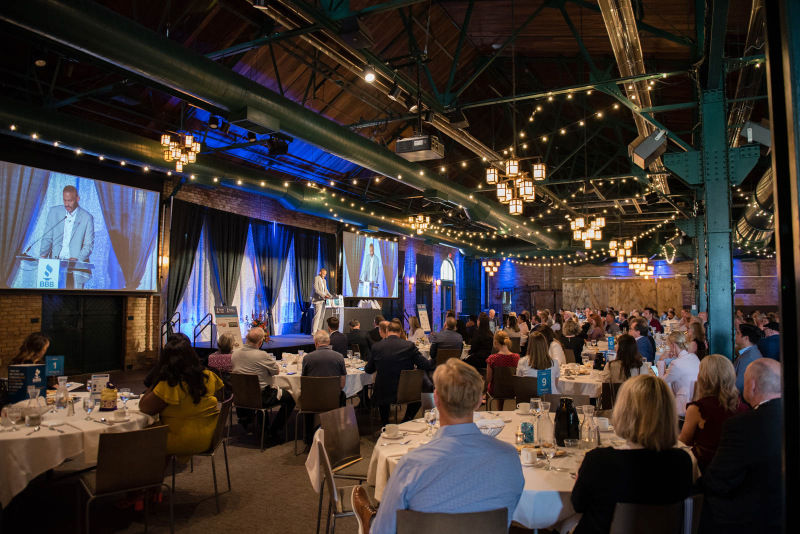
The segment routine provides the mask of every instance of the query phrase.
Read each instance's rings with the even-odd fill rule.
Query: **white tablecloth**
[[[138,400],[128,400],[129,420],[111,425],[103,424],[97,421],[84,421],[85,413],[82,408],[82,399],[89,393],[70,393],[80,398],[75,403],[75,416],[67,417],[54,413],[45,414],[40,431],[31,434],[32,429],[21,423],[17,424],[18,431],[14,432],[6,431],[0,432],[0,505],[6,507],[13,497],[24,489],[31,480],[53,468],[57,467],[67,459],[79,457],[83,453],[83,461],[90,464],[96,462],[100,434],[106,432],[120,432],[141,429],[153,423],[153,418],[138,411]],[[56,419],[62,419],[66,423],[56,427],[64,433],[46,427],[47,423]],[[110,412],[96,412],[92,413],[92,418],[97,420],[101,417],[112,420]]]
[[[599,398],[602,393],[601,371],[592,370],[590,375],[579,375],[567,378],[563,369],[562,369],[558,384],[558,389],[561,394],[576,395],[587,395],[591,398]]]
[[[281,364],[280,374],[269,378],[270,384],[278,387],[290,393],[296,402],[300,399],[301,385],[300,374],[297,370],[296,364],[288,363],[285,367]],[[348,367],[344,391],[347,398],[357,395],[364,387],[374,382],[374,374],[368,374],[361,370],[355,367]],[[287,374],[290,372],[294,374]]]

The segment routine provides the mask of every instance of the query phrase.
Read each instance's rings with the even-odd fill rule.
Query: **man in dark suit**
[[[422,356],[414,343],[400,338],[403,327],[394,323],[389,323],[387,337],[373,345],[371,349],[371,357],[364,370],[368,374],[376,373],[374,388],[373,399],[378,406],[382,425],[386,425],[389,421],[390,405],[397,400],[397,392],[401,371],[417,368],[428,370],[432,367],[430,361]],[[408,404],[403,421],[411,420],[419,409],[421,403],[417,402]]]
[[[339,327],[339,320],[337,316],[332,316],[327,319],[327,324],[331,349],[337,352],[343,357],[347,356],[348,344],[347,337],[342,333],[338,331]]]
[[[431,335],[431,341],[430,354],[431,362],[435,363],[438,349],[455,349],[462,350],[463,346],[463,338],[456,330],[457,322],[454,317],[447,317],[445,321],[445,327],[441,331]]]
[[[368,335],[360,329],[360,322],[356,320],[349,321],[350,331],[347,335],[347,340],[349,345],[358,345],[362,360],[369,361],[370,353],[370,349],[372,342]]]
[[[328,377],[336,376],[340,377],[340,388],[344,390],[347,374],[346,365],[342,354],[331,347],[331,336],[319,329],[314,336],[316,350],[304,355],[301,376]],[[313,426],[315,414],[305,414],[305,444],[311,445],[315,430]],[[340,406],[344,406],[345,396],[343,391],[340,395]],[[327,321],[330,328],[331,324],[331,319],[335,319],[338,328],[338,318],[331,316]],[[337,331],[340,336],[345,336]]]
[[[368,332],[368,336],[373,344],[379,342],[384,337],[381,336],[379,327],[380,323],[385,321],[385,318],[380,314],[375,316],[374,321],[374,328]]]
[[[745,371],[743,397],[754,409],[730,418],[724,424],[718,449],[712,461],[698,482],[705,494],[703,509],[703,532],[724,533],[781,532],[784,499],[782,487],[782,427],[781,368],[777,361],[766,358],[760,358],[749,365]]]

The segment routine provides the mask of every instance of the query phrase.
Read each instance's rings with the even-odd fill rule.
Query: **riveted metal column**
[[[706,268],[708,259],[705,226],[703,221],[699,217],[695,217],[694,220],[696,249],[697,281],[697,291],[695,300],[698,312],[708,312],[708,273]]]
[[[723,354],[730,358],[733,353],[733,289],[731,239],[730,188],[728,148],[726,138],[726,119],[724,89],[704,90],[701,99],[702,127],[702,168],[704,187],[706,243],[707,258],[709,331],[708,335],[711,353]]]

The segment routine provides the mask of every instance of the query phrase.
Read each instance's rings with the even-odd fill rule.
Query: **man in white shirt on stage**
[[[315,311],[312,329],[312,335],[323,328],[323,319],[325,307],[325,299],[334,297],[329,293],[326,281],[327,270],[322,268],[314,280],[312,296],[312,301]]]
[[[49,210],[45,225],[46,229],[40,244],[40,257],[82,262],[88,262],[93,249],[94,241],[94,224],[92,215],[79,206],[79,196],[76,187],[72,185],[66,185],[62,193],[63,205],[52,206]],[[65,284],[68,289],[82,289],[91,276],[90,272],[85,270],[75,271],[70,270]]]
[[[359,278],[359,287],[357,296],[364,297],[379,297],[384,296],[380,290],[380,286],[379,281],[381,277],[382,270],[382,263],[380,257],[375,254],[374,244],[369,244],[369,254],[365,257],[363,261]]]

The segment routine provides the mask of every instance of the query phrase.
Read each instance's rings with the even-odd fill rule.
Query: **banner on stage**
[[[235,306],[214,306],[215,323],[217,327],[217,335],[230,334],[234,339],[234,350],[242,347],[242,336],[240,328],[237,307]]]
[[[427,311],[425,304],[418,304],[417,307],[418,314],[418,318],[420,322],[421,327],[426,334],[430,334],[431,328]]]

